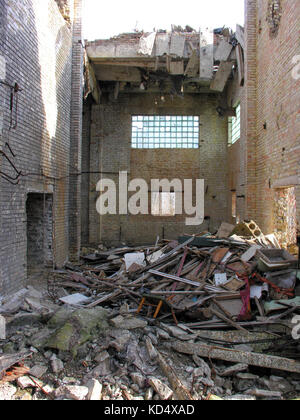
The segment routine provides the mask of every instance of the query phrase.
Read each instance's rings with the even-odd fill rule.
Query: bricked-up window
[[[230,117],[229,120],[229,131],[228,135],[229,139],[229,144],[233,144],[240,139],[241,132],[240,123],[240,119],[241,113],[240,115],[241,110],[240,103],[236,108],[236,117]]]
[[[152,203],[151,212],[153,216],[175,216],[176,214],[176,193],[174,192],[153,192],[152,195]]]
[[[199,116],[132,116],[132,148],[139,149],[180,148],[194,149],[199,148]]]

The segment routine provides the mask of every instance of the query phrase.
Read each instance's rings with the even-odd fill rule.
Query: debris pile
[[[205,234],[200,236],[180,237],[178,241],[165,241],[152,247],[138,248],[122,248],[106,251],[98,251],[82,257],[86,264],[74,267],[69,265],[63,270],[54,272],[49,282],[49,293],[63,303],[76,305],[87,308],[109,305],[119,307],[124,303],[128,304],[129,312],[142,315],[149,319],[160,320],[171,319],[176,325],[183,321],[187,328],[208,329],[230,327],[240,330],[250,327],[269,324],[274,321],[274,313],[283,309],[290,313],[296,312],[299,307],[299,296],[294,296],[297,278],[297,258],[282,250],[274,235],[264,236],[255,222],[245,222],[235,227],[224,223],[216,236]],[[279,319],[286,317],[284,312]]]
[[[162,241],[150,247],[84,250],[81,265],[66,264],[64,270],[55,270],[49,273],[47,292],[42,293],[29,286],[15,301],[2,304],[0,311],[4,326],[0,332],[0,399],[35,399],[192,400],[220,398],[225,399],[289,399],[299,397],[300,385],[299,329],[293,322],[300,307],[298,260],[280,247],[274,235],[264,236],[254,222],[245,222],[235,227],[223,223],[217,235],[206,233],[196,236],[183,236],[177,241]]]

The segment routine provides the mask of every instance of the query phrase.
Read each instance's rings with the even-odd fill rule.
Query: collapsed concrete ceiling
[[[124,34],[107,40],[98,40],[86,43],[86,70],[88,74],[88,93],[92,93],[98,103],[102,91],[113,90],[116,100],[120,91],[137,92],[156,91],[180,95],[184,92],[203,93],[222,93],[228,81],[235,70],[239,72],[240,85],[242,84],[244,76],[243,50],[244,46],[244,29],[238,25],[236,34],[227,28],[217,29],[213,31],[205,30],[187,32],[183,31],[143,33]]]

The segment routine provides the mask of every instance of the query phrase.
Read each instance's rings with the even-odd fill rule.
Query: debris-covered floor
[[[297,325],[300,306],[300,292],[297,256],[281,249],[275,235],[264,236],[254,221],[233,227],[223,224],[216,236],[206,233],[194,237],[183,236],[177,241],[159,241],[153,246],[137,247],[82,249],[82,262],[78,265],[67,264],[63,270],[45,271],[40,274],[40,280],[0,305],[0,400],[6,399],[145,400],[260,399],[294,399],[300,397],[300,343]]]

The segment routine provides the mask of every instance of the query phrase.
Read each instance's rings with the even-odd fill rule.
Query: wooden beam
[[[223,92],[234,65],[230,62],[221,62],[218,71],[215,76],[215,77],[210,86],[211,89],[215,91],[222,92]]]
[[[108,66],[104,65],[95,65],[95,71],[97,79],[101,81],[107,81],[126,82],[130,82],[141,83],[141,76],[140,72],[137,68],[127,67]]]

